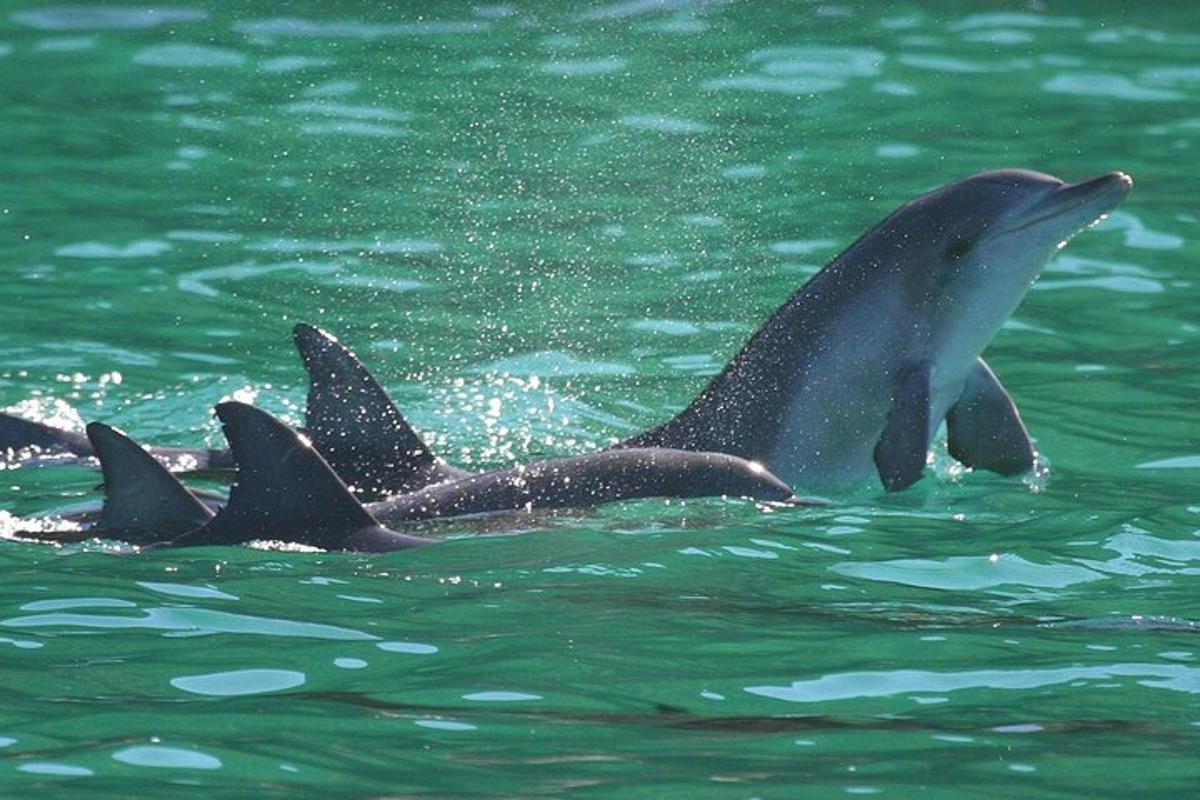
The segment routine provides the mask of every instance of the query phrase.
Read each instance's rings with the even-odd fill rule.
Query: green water
[[[0,559],[0,796],[17,797],[215,796],[960,797],[1191,796],[1200,773],[1200,668],[1196,664],[1200,553],[1197,149],[1200,142],[1200,13],[1188,4],[1045,3],[1046,11],[1014,12],[1010,4],[513,4],[317,3],[61,8],[20,0],[0,15],[0,243],[0,404],[74,427],[99,418],[155,443],[219,444],[212,403],[236,395],[299,421],[305,382],[288,337],[297,319],[329,327],[358,351],[442,454],[474,468],[591,448],[661,421],[680,408],[797,285],[871,224],[912,195],[980,169],[1022,165],[1073,179],[1122,168],[1138,183],[1124,207],[1063,251],[988,351],[1051,467],[1040,479],[958,473],[944,455],[918,487],[898,495],[843,498],[831,508],[767,513],[737,502],[635,503],[516,536],[464,537],[420,552],[368,557],[238,549],[128,555],[110,544],[58,548],[5,541]],[[63,467],[5,471],[0,510],[29,515],[94,495],[95,473]]]

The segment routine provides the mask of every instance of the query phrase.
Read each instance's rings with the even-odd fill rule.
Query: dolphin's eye
[[[953,238],[947,245],[943,253],[947,261],[955,262],[959,260],[970,252],[976,241],[976,236],[971,235]]]

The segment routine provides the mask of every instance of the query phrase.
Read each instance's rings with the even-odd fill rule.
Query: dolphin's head
[[[893,245],[904,252],[903,263],[909,302],[924,311],[934,357],[954,354],[974,359],[1016,307],[1049,260],[1071,237],[1105,217],[1125,197],[1132,185],[1131,177],[1118,171],[1073,184],[1037,172],[1009,169],[977,174],[917,198],[894,213],[883,225]]]

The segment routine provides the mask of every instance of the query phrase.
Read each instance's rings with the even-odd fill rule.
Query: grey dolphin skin
[[[353,353],[330,334],[312,325],[300,323],[293,328],[293,340],[304,364],[309,380],[304,433],[342,480],[355,489],[356,496],[365,501],[402,494],[430,485],[458,479],[475,474],[451,465],[433,454],[396,407],[381,385]]]
[[[932,438],[945,420],[950,453],[965,465],[1005,474],[1020,473],[1035,464],[1035,451],[1013,401],[980,355],[1052,256],[1067,240],[1111,211],[1133,186],[1130,177],[1118,171],[1072,185],[1028,170],[1002,170],[974,175],[914,199],[877,224],[821,270],[778,309],[687,409],[667,423],[623,442],[617,448],[653,447],[726,453],[758,462],[799,489],[834,492],[879,481],[889,492],[905,488],[921,478]],[[334,465],[375,497],[469,475],[431,455],[360,363],[331,337],[310,326],[299,326],[295,337],[311,376],[309,415],[317,447],[329,449]],[[0,450],[21,444],[18,433],[6,434],[7,421],[0,417]],[[368,401],[356,419],[346,419],[358,400]],[[379,483],[380,474],[397,476],[397,488]],[[351,379],[357,388],[340,390],[340,379]],[[314,411],[314,398],[322,399],[324,411]],[[219,450],[206,457],[220,461]]]
[[[971,176],[907,203],[867,232],[802,287],[766,323],[685,411],[661,426],[624,442],[624,446],[655,446],[725,452],[757,461],[799,489],[831,492],[878,478],[887,490],[901,490],[921,478],[932,438],[943,420],[947,422],[950,453],[965,465],[1011,475],[1032,467],[1036,454],[1013,402],[980,355],[1050,259],[1067,240],[1111,211],[1130,190],[1133,180],[1119,171],[1071,185],[1035,171],[1003,170]]]
[[[0,413],[0,463],[71,463],[96,457],[95,447],[87,436],[5,413]],[[192,473],[222,472],[232,470],[233,464],[229,450],[162,446],[153,445],[145,448],[172,471]]]
[[[216,408],[238,466],[237,481],[228,498],[189,491],[157,460],[128,437],[101,423],[92,422],[87,429],[104,471],[106,498],[98,520],[73,519],[92,524],[79,531],[29,533],[28,537],[68,541],[101,536],[140,545],[171,543],[177,546],[235,544],[265,537],[332,549],[398,549],[426,542],[418,537],[382,532],[363,522],[368,517],[384,525],[460,515],[591,506],[619,500],[653,497],[735,496],[800,505],[816,502],[796,498],[788,486],[756,464],[721,454],[652,449],[609,451],[546,461],[466,477],[363,506],[309,441],[264,411],[232,401]]]
[[[163,541],[190,531],[203,524],[227,501],[226,495],[202,490],[190,490],[180,483],[155,456],[121,432],[102,423],[92,422],[87,427],[87,438],[98,459],[103,475],[104,501],[80,503],[45,516],[43,520],[50,524],[62,523],[68,527],[55,529],[44,526],[39,531],[15,534],[20,538],[37,538],[66,542],[98,537],[121,540],[138,546]]]
[[[171,541],[172,546],[237,544],[257,539],[279,539],[331,550],[379,551],[403,549],[437,541],[389,530],[382,525],[445,516],[540,508],[563,508],[645,497],[694,497],[725,495],[799,504],[790,487],[754,463],[721,454],[649,449],[614,451],[547,461],[468,477],[363,507],[311,443],[266,412],[243,403],[227,402],[216,406],[238,468],[227,506],[200,527]]]

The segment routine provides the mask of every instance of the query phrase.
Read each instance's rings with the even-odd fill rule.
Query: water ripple
[[[392,138],[406,136],[410,133],[407,129],[374,123],[338,120],[336,121],[304,123],[301,127],[302,132],[309,134],[321,135],[360,136],[382,138]]]
[[[1057,76],[1042,85],[1043,91],[1081,96],[1099,97],[1140,102],[1156,102],[1173,101],[1185,99],[1186,95],[1174,90],[1141,86],[1126,77],[1108,73],[1065,73]]]
[[[633,129],[671,134],[692,135],[704,133],[711,130],[711,126],[705,123],[687,119],[663,115],[627,115],[620,118],[619,123]]]
[[[967,74],[995,72],[1008,72],[1020,66],[1018,62],[1013,60],[993,64],[976,62],[954,57],[919,54],[906,54],[900,56],[898,60],[904,65],[916,68],[950,73]]]
[[[422,643],[398,641],[377,642],[376,647],[384,651],[420,655],[429,655],[437,653],[440,649],[436,646]]]
[[[1089,680],[1109,680],[1116,677],[1138,677],[1140,685],[1190,693],[1200,693],[1200,669],[1176,664],[1138,664],[1134,663],[1091,667],[1074,667],[1016,670],[986,670],[955,672],[939,672],[919,670],[838,673],[811,680],[793,682],[790,686],[746,686],[745,691],[754,695],[798,703],[822,702],[853,699],[886,697],[910,693],[941,693],[973,689],[1025,690]]]
[[[1164,292],[1165,288],[1162,283],[1149,279],[1126,276],[1110,276],[1104,277],[1056,280],[1041,280],[1034,288],[1045,291],[1068,289],[1093,288],[1122,293],[1139,294],[1151,294]]]
[[[142,258],[158,256],[172,249],[171,243],[159,240],[138,240],[123,246],[94,241],[89,241],[65,245],[55,249],[55,255],[62,257],[93,259],[111,259]]]
[[[963,31],[984,28],[1083,28],[1083,20],[1075,17],[1058,17],[1040,13],[1010,13],[1000,12],[973,14],[946,25],[950,31]]]
[[[1174,234],[1150,229],[1133,213],[1125,211],[1113,211],[1096,229],[1121,231],[1124,236],[1124,244],[1135,249],[1152,250],[1174,250],[1182,248],[1184,244],[1184,238]]]
[[[474,371],[515,375],[558,376],[601,375],[627,375],[636,372],[633,367],[623,363],[584,360],[567,351],[540,351],[495,361]]]
[[[218,297],[220,292],[208,284],[213,281],[239,281],[280,272],[292,271],[315,275],[326,275],[338,272],[340,265],[331,262],[299,261],[265,264],[249,261],[218,267],[207,268],[184,273],[179,276],[177,284],[181,291],[208,297]]]
[[[246,669],[232,671],[177,677],[170,681],[171,685],[180,690],[195,694],[211,696],[238,696],[268,693],[290,689],[304,684],[307,680],[304,673],[290,670],[270,669]]]
[[[544,699],[540,695],[529,693],[510,691],[484,691],[462,695],[463,700],[482,702],[515,702]]]
[[[333,59],[321,57],[290,55],[272,58],[262,61],[259,65],[259,70],[269,73],[287,73],[307,69],[329,66],[335,63]]]
[[[541,72],[562,77],[577,77],[610,74],[625,70],[627,65],[623,59],[613,56],[601,58],[568,60],[556,60],[545,63],[538,68]]]
[[[463,731],[478,730],[477,726],[472,724],[454,721],[437,719],[421,719],[414,721],[414,724],[420,727],[434,730],[453,731]]]
[[[374,121],[389,121],[403,122],[411,120],[411,114],[395,110],[370,106],[354,105],[315,100],[292,103],[285,106],[285,110],[293,113],[310,114],[355,120]]]
[[[13,13],[10,18],[18,23],[43,30],[132,30],[147,29],[184,22],[200,21],[208,17],[207,12],[197,9],[182,7],[114,7],[80,6],[53,6]]]
[[[237,66],[245,62],[246,56],[236,51],[209,45],[182,43],[171,43],[150,46],[138,51],[133,58],[134,62],[141,65],[174,68],[203,68]]]
[[[768,48],[752,52],[747,60],[759,66],[759,74],[739,75],[707,81],[703,86],[710,89],[740,89],[790,94],[799,96],[835,90],[844,87],[849,79],[875,76],[880,74],[885,55],[879,51],[866,48],[835,48],[816,46],[797,46]]]
[[[950,557],[942,560],[904,559],[880,562],[844,562],[830,566],[832,571],[846,576],[926,588],[949,590],[977,590],[1009,585],[1045,588],[1063,588],[1076,584],[1105,579],[1103,574],[1083,567],[1060,564],[1036,564],[1015,555],[978,557]]]
[[[1200,455],[1186,455],[1146,462],[1138,464],[1136,468],[1141,469],[1200,469]]]
[[[575,18],[580,21],[607,21],[624,19],[648,14],[695,10],[708,6],[723,5],[732,0],[623,0],[617,3],[601,6],[578,14]]]
[[[429,20],[407,23],[370,23],[354,21],[321,22],[293,17],[278,17],[259,20],[241,21],[234,23],[233,28],[237,32],[258,37],[329,38],[348,38],[371,39],[393,36],[414,36],[481,33],[491,30],[491,23],[484,21],[459,21]]]
[[[152,745],[127,747],[112,754],[112,758],[116,761],[134,766],[157,768],[188,769],[217,769],[222,767],[222,763],[218,758],[189,749]]]
[[[149,590],[173,596],[194,599],[208,599],[239,600],[237,596],[222,591],[212,586],[200,586],[172,583],[138,581],[137,585]]]
[[[93,771],[85,767],[55,762],[26,762],[17,767],[18,771],[26,773],[62,777],[86,777],[94,775]]]
[[[252,245],[248,248],[256,251],[286,254],[315,253],[330,254],[352,253],[363,256],[374,255],[421,255],[441,252],[444,248],[440,243],[427,240],[402,238],[394,239],[376,237],[369,239],[324,240],[315,240],[288,238],[274,238]]]
[[[81,608],[137,608],[136,604],[130,601],[114,598],[92,597],[80,597],[27,602],[19,607],[21,611],[57,611]]]
[[[123,616],[91,614],[37,614],[0,620],[0,625],[15,628],[51,627],[77,631],[97,628],[112,629],[148,629],[168,631],[170,635],[203,635],[217,633],[251,634],[275,637],[297,637],[344,641],[376,641],[379,637],[361,631],[336,626],[238,614],[188,607],[153,607],[145,609],[141,616]]]

